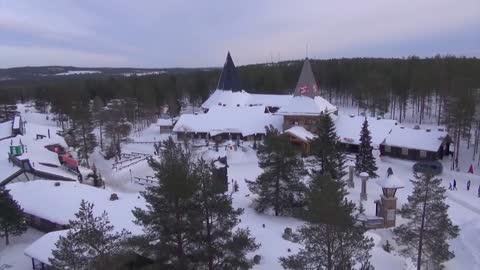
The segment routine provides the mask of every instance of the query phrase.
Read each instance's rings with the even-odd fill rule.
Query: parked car
[[[437,161],[422,161],[415,163],[413,166],[413,171],[416,173],[428,173],[433,175],[437,175],[442,173],[443,169],[443,167],[441,163]]]

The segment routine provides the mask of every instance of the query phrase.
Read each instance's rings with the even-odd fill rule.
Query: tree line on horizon
[[[475,106],[480,100],[480,59],[450,56],[437,56],[430,58],[421,58],[413,56],[406,58],[349,58],[322,60],[311,60],[312,69],[321,90],[321,95],[332,103],[344,107],[357,107],[359,113],[364,112],[373,116],[383,116],[403,122],[407,121],[422,124],[427,122],[446,126],[458,150],[461,140],[468,140],[468,147],[474,147],[474,157],[479,154],[480,136],[480,112]],[[98,108],[120,101],[127,105],[122,113],[124,122],[131,124],[131,131],[140,132],[157,118],[162,109],[167,105],[171,116],[177,116],[186,105],[199,106],[216,87],[221,70],[210,69],[189,72],[144,76],[93,78],[78,77],[29,81],[8,81],[0,83],[0,121],[9,120],[16,110],[15,103],[33,101],[37,110],[44,111],[48,108],[62,124],[68,124],[79,115],[85,119],[95,114],[91,106],[89,112],[80,114],[75,111],[79,104],[89,104],[95,101]],[[294,89],[302,66],[302,60],[250,65],[238,67],[243,88],[250,93],[289,94]],[[458,159],[459,151],[455,151],[455,158]],[[453,161],[452,168],[459,167]],[[118,143],[118,138],[110,138]]]

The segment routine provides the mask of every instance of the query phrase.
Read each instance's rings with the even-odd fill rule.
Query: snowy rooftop
[[[403,182],[398,177],[393,174],[390,175],[384,178],[382,178],[376,181],[377,184],[383,188],[402,188],[405,186]]]
[[[299,139],[300,139],[305,142],[312,140],[315,136],[315,135],[305,129],[304,127],[300,126],[294,126],[284,131],[284,133],[287,133],[292,135]]]
[[[156,124],[159,126],[170,126],[174,125],[172,123],[172,119],[168,118],[160,118],[158,119]]]
[[[6,138],[12,135],[12,121],[8,121],[6,122],[0,123],[0,140],[4,138]]]
[[[291,98],[289,103],[281,107],[276,114],[281,115],[320,115],[320,113],[325,112],[330,113],[336,111],[337,107],[333,105],[323,98],[319,96],[316,96],[313,98],[305,96],[296,96]]]
[[[272,125],[281,131],[283,119],[281,116],[277,116],[264,112],[265,108],[262,106],[229,107],[225,106],[216,106],[210,109],[208,113],[195,115],[187,114],[183,114],[174,126],[173,131],[176,132],[206,132],[213,136],[223,133],[240,133],[244,136],[247,136],[255,134],[264,134],[266,126]]]
[[[441,131],[433,129],[429,130],[406,128],[408,127],[399,127],[397,126],[390,132],[382,144],[392,146],[399,147],[403,147],[411,149],[430,151],[436,152],[442,144],[444,139],[448,134],[446,131]]]
[[[284,106],[290,102],[292,95],[284,95],[262,94],[251,94],[242,90],[242,91],[233,92],[229,90],[220,90],[216,89],[210,96],[200,107],[208,109],[217,106],[224,106],[222,105],[233,107],[238,105],[243,106],[248,106],[253,105],[260,106],[280,107]]]
[[[60,182],[60,186],[54,186],[55,181],[39,180],[34,181],[13,183],[6,186],[12,196],[21,206],[25,212],[45,219],[58,224],[68,224],[68,221],[74,218],[74,214],[78,211],[82,199],[95,204],[94,213],[99,216],[103,211],[107,212],[111,223],[115,226],[115,230],[127,229],[134,234],[141,234],[143,229],[133,223],[134,217],[131,211],[136,207],[145,207],[145,200],[137,194],[117,193],[119,200],[109,201],[111,191],[73,182]]]
[[[341,142],[344,143],[359,145],[360,143],[360,137],[361,131],[365,117],[361,116],[352,116],[339,115],[335,121],[336,132],[339,137]],[[379,119],[371,117],[367,117],[369,131],[372,138],[372,145],[377,146],[381,144],[387,136],[392,129],[397,125],[397,121],[393,120],[383,119]]]
[[[66,236],[68,230],[62,230],[60,231],[56,231],[48,233],[44,235],[34,242],[24,250],[25,255],[38,260],[45,264],[50,265],[49,258],[53,258],[52,251],[56,248],[55,244],[58,240],[60,236]]]

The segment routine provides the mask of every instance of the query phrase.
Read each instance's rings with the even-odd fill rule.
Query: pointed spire
[[[241,90],[240,82],[237,70],[230,54],[230,52],[228,52],[224,66],[218,82],[217,89],[224,90],[228,90],[237,91]]]
[[[308,58],[306,58],[304,62],[300,76],[298,81],[293,95],[296,96],[307,96],[313,98],[318,95],[318,87],[313,74],[310,63]]]

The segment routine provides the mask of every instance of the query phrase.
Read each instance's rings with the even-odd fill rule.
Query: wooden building
[[[426,130],[402,127],[397,127],[390,132],[380,146],[380,155],[412,160],[434,160],[441,159],[445,156],[451,154],[450,146],[452,141],[447,132],[443,129],[424,129]]]

